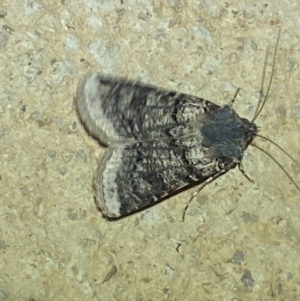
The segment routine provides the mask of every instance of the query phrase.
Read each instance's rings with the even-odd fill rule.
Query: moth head
[[[217,158],[233,159],[234,158],[239,161],[242,159],[244,151],[257,135],[258,131],[256,124],[244,118],[239,117],[239,116],[230,105],[226,105],[218,108],[216,110],[210,113],[210,115],[201,128],[201,133],[203,137],[203,146],[211,150],[211,153]]]
[[[257,125],[253,122],[245,118],[241,118],[241,120],[243,123],[243,124],[245,131],[246,136],[245,139],[246,143],[246,147],[250,144],[251,144],[254,139],[257,135],[259,131],[259,129]]]

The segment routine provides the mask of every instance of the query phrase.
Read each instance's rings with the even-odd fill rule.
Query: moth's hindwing
[[[80,83],[77,91],[76,106],[79,114],[88,131],[102,143],[108,146],[105,154],[97,169],[94,181],[96,199],[104,215],[110,217],[121,217],[150,206],[163,199],[193,185],[202,183],[211,177],[223,174],[235,166],[241,161],[243,153],[249,144],[257,134],[257,126],[246,119],[240,118],[230,106],[221,107],[209,101],[191,95],[168,91],[145,85],[124,80],[107,77],[95,73],[85,77]]]

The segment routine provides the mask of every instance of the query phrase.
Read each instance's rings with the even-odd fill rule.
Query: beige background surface
[[[115,222],[106,221],[95,207],[91,185],[94,171],[104,149],[84,131],[72,104],[78,82],[87,72],[96,71],[130,78],[207,98],[219,104],[229,103],[238,86],[242,88],[235,104],[235,111],[251,120],[257,104],[266,52],[270,53],[265,81],[269,80],[279,24],[282,28],[276,63],[276,70],[269,100],[257,122],[261,128],[261,133],[277,142],[295,158],[299,158],[300,103],[300,48],[299,44],[300,24],[300,5],[298,0],[264,1],[181,1],[177,0],[139,1],[80,0],[70,1],[33,1],[1,0],[0,5],[0,275],[0,300],[134,300],[138,301],[151,300],[300,300],[300,193],[274,161],[251,146],[244,156],[244,167],[256,184],[251,184],[236,169],[205,188],[189,208],[185,223],[181,222],[182,211],[193,190],[187,191],[148,210]],[[268,143],[258,139],[256,143],[269,152],[284,166],[296,182],[300,183],[299,168],[281,152]]]

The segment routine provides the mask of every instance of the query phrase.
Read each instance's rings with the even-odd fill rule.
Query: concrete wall
[[[256,183],[249,183],[237,168],[205,187],[189,207],[185,222],[181,222],[182,212],[187,201],[196,188],[184,192],[150,209],[115,222],[105,220],[94,204],[92,185],[93,174],[104,150],[83,128],[74,109],[73,102],[78,82],[88,72],[97,71],[200,96],[222,105],[230,102],[237,88],[242,88],[233,107],[241,116],[251,119],[256,109],[263,78],[268,85],[272,68],[272,58],[280,25],[282,29],[276,59],[276,67],[268,101],[257,121],[261,128],[260,133],[278,143],[297,160],[299,156],[300,104],[299,36],[300,32],[300,5],[297,0],[267,1],[198,1],[162,0],[86,1],[82,0],[38,1],[2,0],[0,4],[0,273],[0,300],[80,300],[180,300],[300,300],[300,192],[274,161],[251,145],[245,154],[243,164],[247,173]],[[255,143],[267,151],[283,165],[294,181],[300,185],[299,167],[283,153],[258,137]],[[267,56],[266,75],[262,75]]]

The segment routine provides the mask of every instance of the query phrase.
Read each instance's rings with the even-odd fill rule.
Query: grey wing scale
[[[109,217],[116,217],[125,216],[132,213],[154,204],[188,186],[193,186],[204,181],[219,171],[218,162],[205,156],[201,148],[170,146],[170,144],[156,141],[149,141],[147,142],[139,142],[124,146],[109,146],[103,159],[98,166],[94,180],[94,184],[97,202],[103,214]]]
[[[98,204],[103,214],[109,217],[121,217],[150,206],[161,200],[186,188],[206,181],[210,178],[215,178],[233,168],[241,161],[244,151],[257,133],[257,128],[255,124],[238,116],[230,106],[221,107],[209,101],[189,95],[160,89],[138,83],[107,77],[95,73],[87,76],[79,84],[75,103],[80,117],[89,132],[102,143],[108,146],[105,154],[97,169],[94,181],[95,193]]]
[[[78,87],[75,103],[82,120],[91,134],[101,142],[106,145],[121,142],[128,143],[131,141],[166,138],[171,130],[175,128],[179,131],[188,125],[193,126],[196,120],[200,121],[201,117],[206,115],[204,113],[219,108],[219,106],[203,99],[198,98],[194,96],[171,91],[161,90],[154,87],[119,79],[104,77],[97,73],[93,73],[86,76],[81,82]],[[193,127],[188,131],[193,132]]]

